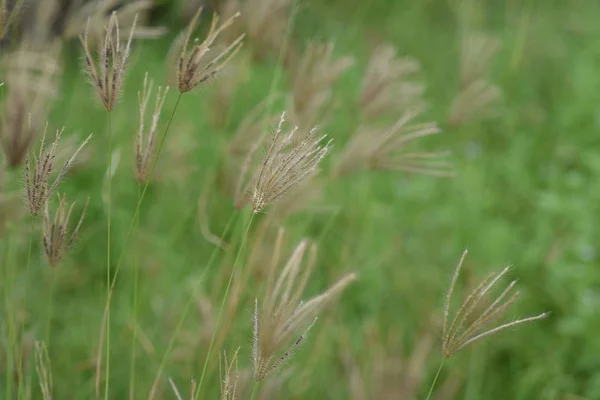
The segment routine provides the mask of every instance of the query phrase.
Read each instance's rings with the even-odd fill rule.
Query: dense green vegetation
[[[269,382],[261,387],[268,399],[361,399],[349,370],[355,365],[373,398],[388,398],[374,386],[381,385],[388,396],[407,375],[402,363],[427,336],[435,340],[416,378],[416,398],[425,398],[441,359],[439,349],[441,310],[454,267],[465,247],[470,249],[460,287],[467,286],[510,263],[509,280],[518,279],[521,297],[505,318],[509,319],[551,311],[550,318],[496,335],[458,353],[444,364],[436,390],[452,379],[457,385],[456,399],[600,399],[600,272],[598,220],[600,197],[600,3],[594,1],[548,2],[525,0],[494,2],[334,0],[301,2],[294,19],[291,41],[300,51],[308,40],[335,42],[335,56],[352,56],[355,61],[335,85],[333,107],[319,128],[335,140],[317,179],[323,181],[323,196],[305,210],[273,223],[285,226],[287,251],[305,236],[318,244],[318,262],[304,295],[319,294],[346,272],[355,271],[360,277],[321,316],[302,347],[284,371],[273,376],[277,391],[268,396]],[[200,377],[218,308],[238,250],[249,272],[242,284],[232,324],[211,356],[201,398],[219,397],[219,350],[232,354],[239,347],[240,399],[250,398],[251,386],[243,384],[251,367],[252,317],[255,297],[260,296],[268,253],[251,263],[255,249],[272,244],[275,236],[262,230],[270,210],[255,216],[244,248],[239,248],[252,210],[237,211],[225,187],[226,146],[248,111],[275,91],[281,94],[270,108],[276,115],[288,106],[291,86],[290,69],[281,65],[276,51],[260,61],[251,58],[252,41],[236,56],[236,65],[215,81],[182,97],[153,180],[142,205],[138,225],[126,243],[140,189],[133,177],[133,145],[138,126],[137,97],[146,71],[159,83],[165,76],[165,56],[174,34],[159,39],[136,42],[121,101],[112,115],[114,157],[119,159],[112,183],[112,273],[122,251],[124,256],[112,301],[110,320],[110,398],[127,398],[133,380],[136,398],[146,398],[158,371],[164,367],[158,398],[174,398],[167,378],[171,376],[187,399],[190,379]],[[106,227],[107,116],[81,69],[79,43],[68,44],[60,92],[49,118],[51,128],[66,126],[65,135],[94,136],[83,157],[86,161],[61,183],[60,190],[80,208],[88,195],[91,202],[77,243],[61,265],[52,270],[45,264],[36,226],[28,274],[29,216],[5,227],[0,241],[2,302],[2,399],[10,379],[10,309],[23,324],[26,340],[47,340],[56,399],[94,398],[96,359],[106,298]],[[418,149],[450,149],[455,177],[446,178],[398,172],[368,171],[329,181],[329,174],[359,122],[357,101],[370,53],[377,43],[393,43],[400,56],[410,55],[422,63],[418,78],[428,86],[424,96],[430,106],[419,121],[437,121],[443,132],[418,142]],[[503,91],[497,117],[453,126],[447,123],[450,106],[460,87],[460,34],[467,28],[486,32],[503,43],[486,77]],[[240,79],[224,124],[216,124],[215,95],[229,79]],[[232,224],[223,239],[231,245],[224,251],[207,241],[200,220],[218,237]],[[166,100],[159,133],[163,131],[179,93],[174,87]],[[21,171],[9,172],[5,189],[21,190]],[[27,366],[35,399],[39,396],[32,352]],[[137,290],[137,328],[134,324],[134,294]],[[132,350],[137,360],[131,377]],[[198,208],[201,195],[207,206]],[[383,125],[400,118],[392,115]]]

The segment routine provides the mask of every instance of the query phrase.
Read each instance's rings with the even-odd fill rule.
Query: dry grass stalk
[[[149,175],[149,170],[150,162],[153,156],[154,149],[155,137],[162,109],[169,90],[168,86],[163,89],[159,85],[155,98],[155,103],[150,126],[147,132],[145,130],[145,112],[153,90],[153,81],[148,79],[147,72],[144,77],[143,91],[138,93],[139,115],[139,127],[135,143],[135,157],[136,161],[135,168],[135,178],[140,183],[145,183]]]
[[[450,303],[462,265],[467,254],[465,250],[455,270],[447,296],[444,308],[444,317],[442,339],[442,353],[444,358],[449,358],[463,348],[479,340],[497,333],[505,329],[514,327],[521,324],[546,318],[550,313],[543,313],[539,315],[516,320],[493,327],[489,326],[503,315],[519,296],[519,291],[512,291],[517,281],[512,281],[504,291],[497,297],[483,310],[482,300],[509,269],[509,267],[504,268],[499,274],[492,273],[472,290],[463,302],[451,322],[450,319]],[[479,311],[479,315],[472,314]]]
[[[250,202],[255,213],[259,212],[269,205],[273,204],[284,196],[292,189],[316,173],[319,163],[329,150],[330,140],[322,144],[327,135],[316,136],[316,128],[312,129],[300,139],[296,138],[297,126],[288,133],[283,135],[283,127],[285,120],[285,113],[282,115],[261,163],[250,183],[251,187]]]
[[[425,90],[425,84],[408,79],[420,71],[420,65],[418,61],[409,57],[397,57],[395,48],[391,45],[381,45],[376,48],[371,57],[363,80],[359,102],[362,114],[370,121],[389,113],[402,113],[411,108],[424,108],[426,104],[421,98]]]
[[[334,47],[333,43],[321,44],[309,43],[293,77],[293,120],[298,124],[309,127],[313,126],[316,121],[323,116],[325,108],[331,100],[333,87],[343,72],[354,64],[354,60],[349,57],[334,59],[333,54]]]
[[[10,83],[6,85],[6,96],[2,106],[3,110],[1,119],[0,138],[8,165],[12,168],[20,167],[48,114],[49,104],[58,94],[58,79],[61,69],[58,60],[60,47],[56,46],[49,46],[41,50],[23,41],[18,50],[6,55],[2,62],[2,67],[5,79]]]
[[[347,175],[356,171],[364,169],[396,171],[425,174],[443,177],[452,176],[451,163],[442,159],[448,156],[448,152],[442,151],[429,152],[409,151],[406,146],[424,137],[440,133],[440,130],[435,122],[409,125],[409,122],[420,113],[416,111],[406,113],[392,126],[384,130],[364,128],[358,130],[344,150],[340,161],[332,174],[336,177]]]
[[[230,26],[237,17],[239,17],[239,13],[234,15],[218,26],[220,18],[214,14],[209,31],[204,41],[200,42],[196,38],[190,50],[187,49],[193,32],[198,22],[202,9],[199,9],[191,22],[186,35],[181,46],[181,52],[177,63],[178,69],[178,86],[180,93],[188,92],[217,75],[239,50],[241,48],[244,35],[241,35],[222,51],[207,62],[202,61],[221,32]]]
[[[66,197],[59,195],[59,201],[58,206],[53,219],[50,215],[48,204],[46,202],[42,241],[47,261],[51,267],[57,266],[72,246],[78,237],[79,230],[83,222],[89,201],[89,197],[86,203],[77,224],[69,236],[68,231],[69,222],[75,203],[74,201],[67,209]]]
[[[239,349],[237,349],[232,358],[228,361],[226,352],[223,353],[222,360],[219,356],[219,365],[221,386],[221,400],[235,400],[237,387],[238,376],[238,372],[237,358]]]
[[[352,273],[345,276],[323,293],[305,302],[301,301],[301,297],[316,262],[316,253],[317,249],[315,245],[309,246],[306,241],[301,241],[298,245],[279,274],[275,277],[281,249],[277,247],[274,252],[271,272],[267,281],[266,294],[260,308],[257,299],[255,305],[253,335],[253,357],[254,379],[259,382],[264,379],[290,359],[306,339],[306,335],[316,321],[316,315],[328,304],[341,294],[347,285],[356,279],[356,275]],[[307,249],[309,254],[303,267]]]
[[[489,71],[491,62],[500,48],[500,41],[482,33],[464,32],[461,37],[460,71],[461,87],[451,106],[448,121],[449,125],[456,126],[472,121],[492,118],[498,115],[497,104],[501,97],[501,91],[499,87],[489,82],[486,77]]]
[[[84,34],[80,39],[84,49],[86,64],[86,69],[97,92],[104,106],[107,111],[112,111],[118,99],[119,94],[123,84],[125,72],[129,59],[131,51],[131,44],[137,20],[137,14],[133,21],[128,39],[126,43],[122,43],[119,28],[119,24],[116,12],[112,12],[106,31],[106,34],[103,42],[99,49],[99,56],[98,69],[89,49],[88,38],[88,30],[89,26],[87,26]]]
[[[84,31],[89,32],[89,38],[93,46],[102,42],[105,33],[104,29],[109,24],[113,11],[118,11],[120,25],[122,29],[131,30],[135,27],[134,38],[139,39],[155,38],[163,35],[167,30],[163,27],[151,27],[145,26],[144,22],[148,20],[151,9],[156,5],[154,1],[150,0],[130,0],[126,2],[119,0],[100,0],[83,2],[82,0],[72,1],[67,13],[62,12],[64,20],[64,26],[62,30],[62,37],[69,40],[76,38],[81,35]],[[141,26],[137,23],[141,21]]]
[[[64,128],[57,130],[55,138],[47,151],[44,151],[46,135],[48,127],[46,123],[40,146],[39,154],[36,156],[27,155],[25,162],[24,173],[27,198],[30,212],[32,216],[37,216],[40,211],[46,204],[51,195],[53,194],[61,180],[71,168],[77,156],[90,139],[92,135],[88,136],[84,141],[64,164],[56,176],[53,182],[50,184],[50,176],[53,171],[58,144]]]
[[[35,366],[43,399],[46,400],[52,400],[53,379],[50,366],[50,360],[45,342],[35,341]]]

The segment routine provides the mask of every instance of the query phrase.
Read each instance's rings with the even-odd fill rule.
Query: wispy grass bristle
[[[421,109],[427,105],[421,97],[425,91],[425,85],[411,78],[420,71],[420,64],[416,59],[409,57],[397,57],[395,47],[391,45],[380,45],[373,51],[363,79],[359,101],[360,110],[367,120],[373,120],[386,115],[401,114],[410,109]]]
[[[203,8],[200,8],[190,23],[187,34],[184,39],[181,48],[181,52],[177,63],[178,73],[178,88],[181,93],[189,92],[194,89],[199,85],[215,77],[240,49],[244,38],[243,34],[237,37],[234,41],[218,54],[208,61],[203,61],[206,55],[221,32],[230,26],[235,19],[239,17],[239,13],[235,14],[220,25],[219,24],[220,17],[214,14],[209,31],[204,41],[200,42],[196,38],[189,50],[188,47],[193,33],[195,29]]]
[[[253,365],[255,381],[262,381],[288,361],[305,341],[308,333],[316,321],[316,316],[323,307],[339,296],[344,289],[357,278],[354,273],[347,274],[325,292],[305,302],[301,301],[301,296],[316,263],[317,245],[309,245],[307,241],[302,241],[297,246],[280,272],[277,271],[278,263],[274,263],[267,282],[266,293],[259,309],[258,298],[255,304],[253,323]],[[277,262],[281,250],[277,248],[274,252],[274,256]],[[279,246],[283,241],[277,240]]]
[[[304,136],[299,137],[298,128],[294,127],[289,133],[283,134],[285,118],[285,113],[283,113],[260,165],[250,182],[250,189],[249,201],[255,214],[258,213],[284,196],[293,188],[297,186],[317,172],[317,168],[320,162],[327,153],[332,140],[324,141],[327,135],[317,136],[317,128],[312,128]]]
[[[219,356],[219,364],[221,395],[221,400],[235,400],[236,398],[238,375],[238,363],[237,359],[239,348],[234,353],[233,357],[229,360],[228,360],[226,352]]]
[[[145,112],[153,90],[153,81],[148,79],[147,72],[144,77],[143,89],[138,94],[139,118],[139,126],[135,142],[135,177],[139,184],[144,184],[149,176],[150,168],[154,153],[155,138],[163,106],[169,90],[168,86],[163,89],[160,85],[155,96],[154,112],[153,111],[150,125],[148,129],[145,124]]]
[[[88,41],[88,25],[83,36],[79,36],[84,50],[86,66],[86,70],[97,93],[101,100],[103,105],[108,112],[113,110],[118,100],[119,96],[124,80],[126,70],[130,56],[132,42],[137,20],[137,14],[134,20],[126,43],[122,43],[119,28],[119,24],[116,11],[113,11],[109,20],[104,40],[99,50],[99,54],[98,67],[90,51]]]
[[[317,120],[322,119],[324,113],[331,100],[334,86],[344,71],[354,64],[354,58],[348,57],[334,58],[334,43],[323,44],[309,43],[306,48],[293,77],[292,88],[293,99],[292,120],[298,125],[305,127],[313,127]]]
[[[53,385],[53,381],[50,360],[48,353],[47,347],[45,342],[35,341],[35,368],[38,376],[38,380],[43,400],[52,400]]]
[[[426,174],[435,176],[446,177],[453,175],[451,162],[445,160],[450,153],[443,151],[425,152],[408,150],[408,146],[419,139],[432,135],[439,134],[441,131],[435,122],[415,124],[409,124],[411,120],[420,114],[419,109],[404,114],[396,123],[386,129],[373,129],[365,128],[359,129],[346,147],[333,173],[334,176],[343,176],[363,169],[372,170],[397,171],[412,173]]]
[[[536,321],[547,317],[550,313],[543,313],[535,316],[519,319],[500,325],[490,327],[496,320],[502,317],[519,296],[519,291],[513,291],[517,281],[511,282],[504,291],[486,306],[484,299],[489,296],[489,292],[494,286],[509,270],[508,266],[499,273],[492,273],[472,290],[464,300],[454,317],[450,321],[450,305],[454,291],[467,251],[465,250],[454,272],[444,307],[444,317],[442,337],[442,354],[444,358],[449,358],[465,347],[470,345],[479,340],[497,333],[501,331],[524,323]]]
[[[452,128],[472,121],[489,119],[498,116],[500,112],[498,104],[502,96],[502,91],[497,85],[490,83],[487,77],[490,71],[492,62],[500,47],[500,40],[480,32],[474,32],[466,30],[461,33],[460,70],[460,90],[454,99],[451,105],[448,118],[448,123]]]
[[[60,46],[54,44],[43,48],[23,41],[18,49],[3,56],[1,65],[5,78],[9,83],[5,87],[6,94],[2,106],[0,133],[0,138],[8,165],[13,169],[21,166],[46,119],[51,103],[58,97],[59,91],[58,79],[61,71],[61,66],[59,62]]]
[[[47,262],[51,267],[55,267],[59,264],[78,237],[81,226],[82,225],[89,202],[89,198],[87,199],[80,217],[76,225],[69,235],[68,231],[70,218],[75,205],[75,201],[67,208],[66,196],[59,196],[58,205],[53,218],[51,218],[48,203],[46,203],[43,229],[42,242]]]
[[[24,170],[25,186],[29,209],[32,216],[37,216],[40,211],[46,204],[51,195],[54,193],[58,185],[62,179],[67,173],[73,164],[77,156],[87,143],[91,139],[92,135],[88,136],[84,141],[64,164],[57,174],[53,182],[50,184],[50,176],[54,169],[54,163],[59,142],[61,136],[65,128],[57,129],[54,141],[50,145],[49,149],[45,151],[45,143],[48,126],[46,123],[41,141],[40,148],[38,155],[29,155],[26,157]]]

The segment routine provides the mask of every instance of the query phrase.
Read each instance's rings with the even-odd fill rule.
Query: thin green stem
[[[217,332],[225,305],[228,299],[228,295],[238,264],[240,260],[247,237],[255,215],[253,212],[241,241],[239,250],[238,251],[233,266],[228,282],[223,299],[221,303],[211,338],[211,339],[201,375],[194,397],[195,400],[197,400],[201,389],[214,343]]]
[[[139,215],[141,207],[143,201],[151,179],[152,177],[165,142],[166,138],[175,115],[182,96],[183,94],[179,93],[172,113],[169,119],[157,151],[156,157],[154,159],[149,173],[146,179],[141,195],[138,200],[134,214],[130,224],[123,244],[123,248],[120,253],[111,285],[111,289],[114,288],[122,263],[127,245],[134,227],[135,222]]]
[[[45,332],[45,339],[46,347],[49,348],[50,346],[50,340],[51,324],[54,307],[54,295],[56,283],[56,277],[57,273],[55,269],[51,269],[51,282],[50,287],[48,291],[48,299],[47,303],[48,309],[46,313],[47,314],[47,318]]]
[[[11,399],[13,394],[13,385],[12,374],[10,373],[14,367],[14,356],[17,350],[14,342],[16,334],[15,333],[14,312],[12,304],[12,290],[15,284],[12,269],[12,250],[14,246],[12,244],[12,235],[8,235],[8,241],[6,251],[6,259],[4,265],[6,267],[5,300],[4,302],[6,309],[8,324],[8,350],[6,355],[7,359],[6,364],[6,372],[5,377],[6,381],[5,386],[5,399]]]
[[[107,286],[107,301],[110,301],[111,280],[110,276],[111,254],[111,231],[112,209],[112,179],[113,175],[112,146],[112,114],[109,110],[108,115],[108,172],[107,195],[108,200],[107,211],[107,262],[106,266]],[[110,306],[108,310],[106,326],[106,351],[105,356],[106,360],[105,385],[105,400],[108,400],[109,386],[110,352]]]
[[[255,398],[255,397],[259,391],[260,381],[256,381],[256,379],[254,382],[253,389],[250,400],[254,400]]]
[[[438,369],[431,386],[427,397],[426,400],[430,400],[431,396],[433,392],[434,388],[439,376],[444,364],[445,358],[443,358]]]
[[[138,322],[137,324],[138,310],[138,291],[139,269],[139,260],[136,252],[133,267],[134,271],[133,294],[133,334],[131,348],[130,375],[129,399],[135,399],[135,372],[136,360],[137,338],[137,330]],[[137,186],[138,202],[141,195],[141,187],[139,183]],[[139,219],[136,219],[135,224],[135,229],[139,229]]]
[[[195,297],[195,293],[192,293],[184,307],[182,314],[178,322],[175,330],[169,339],[169,343],[161,361],[157,374],[148,398],[150,400],[152,399],[154,395],[164,368],[180,329],[181,328],[194,301]],[[212,266],[220,247],[216,246],[215,247],[209,259],[208,263],[201,276],[201,280],[203,279],[207,272]],[[234,222],[237,213],[232,213],[221,237],[221,241],[226,236]]]
[[[26,266],[25,275],[25,279],[24,298],[25,310],[27,307],[27,294],[29,279],[29,275],[31,260],[31,255],[33,238],[34,222],[33,217],[30,224],[28,250]],[[18,359],[18,381],[17,398],[20,398],[21,394],[22,386],[23,378],[22,380],[23,364],[23,335],[25,322],[25,318],[21,322],[20,337],[21,335],[20,341]]]
[[[172,113],[169,119],[153,162],[149,173],[146,179],[143,190],[138,200],[134,214],[127,231],[121,252],[118,259],[114,275],[111,282],[110,275],[110,271],[108,271],[108,284],[107,307],[106,339],[107,345],[106,354],[107,358],[106,371],[107,375],[105,389],[105,400],[108,400],[108,385],[109,359],[108,359],[110,347],[110,320],[111,294],[116,282],[128,243],[134,227],[138,218],[142,203],[148,187],[164,145],[168,132],[173,120],[181,98],[182,94],[179,93]],[[109,132],[110,130],[110,121],[109,123]],[[112,163],[112,156],[110,162]],[[109,181],[109,188],[110,186],[110,179]]]

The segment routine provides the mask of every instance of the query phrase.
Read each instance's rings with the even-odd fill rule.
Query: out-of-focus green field
[[[355,63],[336,84],[334,109],[321,128],[335,140],[321,173],[324,180],[356,125],[357,95],[373,43],[388,42],[420,61],[430,107],[422,120],[438,121],[444,133],[422,140],[421,149],[450,149],[455,170],[453,179],[393,172],[365,172],[326,184],[322,198],[314,208],[284,220],[288,249],[305,236],[319,245],[318,262],[305,295],[318,294],[346,272],[356,271],[360,277],[318,320],[306,343],[288,364],[289,376],[268,398],[277,399],[360,399],[347,365],[352,358],[373,398],[390,399],[373,387],[382,382],[390,397],[395,384],[406,378],[407,360],[427,330],[431,319],[441,321],[443,301],[455,266],[464,248],[470,249],[462,286],[512,264],[509,280],[518,279],[521,296],[507,319],[552,311],[550,318],[487,338],[446,361],[435,389],[440,389],[449,378],[457,383],[457,399],[600,399],[600,231],[600,3],[596,1],[553,1],[513,0],[488,2],[349,0],[301,1],[290,39],[301,49],[308,39],[335,42],[335,55],[355,57]],[[174,34],[161,39],[136,43],[122,98],[112,117],[119,161],[113,181],[112,271],[122,250],[125,256],[113,297],[110,319],[110,399],[125,399],[135,381],[135,398],[145,399],[168,351],[157,398],[175,398],[166,379],[171,376],[187,399],[190,379],[199,379],[219,303],[251,211],[236,211],[230,198],[208,180],[218,174],[226,145],[245,115],[275,88],[285,96],[273,105],[273,113],[285,109],[290,86],[289,74],[277,64],[277,54],[260,62],[241,63],[234,73],[243,74],[224,127],[215,127],[211,99],[220,81],[183,96],[168,135],[164,156],[156,168],[160,181],[149,186],[132,239],[123,247],[139,191],[132,175],[133,142],[137,128],[137,95],[146,71],[159,83],[164,77],[166,53]],[[26,308],[26,338],[48,342],[56,399],[94,399],[95,364],[106,295],[106,209],[103,202],[103,177],[107,168],[107,118],[82,72],[80,48],[74,43],[66,50],[68,59],[59,97],[50,116],[51,126],[65,126],[67,134],[95,134],[88,150],[88,161],[61,184],[61,191],[81,203],[89,195],[90,204],[79,242],[53,274],[44,263],[41,246],[34,235]],[[500,38],[502,45],[488,76],[503,92],[499,117],[454,128],[445,126],[449,107],[459,88],[459,34],[465,24]],[[250,274],[229,332],[210,360],[201,398],[219,398],[219,351],[239,349],[240,380],[251,366],[251,322],[255,296],[260,296],[261,275]],[[25,266],[28,242],[27,229],[2,236],[2,264]],[[439,326],[434,332],[435,343],[418,372],[418,399],[425,399],[441,359]],[[215,267],[203,274],[216,247],[203,236],[199,219],[204,218],[215,235],[222,235],[232,215],[238,215],[225,239],[232,248],[217,252]],[[241,259],[246,262],[268,211],[256,217]],[[137,328],[132,325],[135,269],[139,267]],[[173,107],[178,93],[173,89],[166,102],[160,133]],[[193,290],[200,290],[179,331],[178,323]],[[34,398],[39,398],[35,368],[29,364]],[[198,198],[207,192],[207,213],[198,213]],[[250,399],[251,386],[240,387],[239,399]],[[7,371],[3,368],[0,399],[6,394]],[[7,332],[3,323],[3,357],[8,357]],[[248,59],[249,42],[236,59]],[[133,378],[130,373],[133,346],[136,359]],[[25,276],[20,269],[17,281],[22,291]],[[49,332],[47,327],[50,304],[53,310]],[[19,185],[18,172],[10,184]]]

